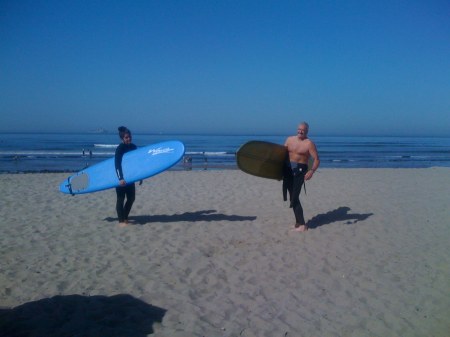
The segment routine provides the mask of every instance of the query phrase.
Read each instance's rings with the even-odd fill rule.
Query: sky
[[[450,136],[450,0],[436,0],[264,1],[228,0],[164,1],[0,0],[0,132],[82,132],[103,128],[114,133],[121,124],[136,133],[265,134],[295,134],[299,122],[308,121],[311,135]]]

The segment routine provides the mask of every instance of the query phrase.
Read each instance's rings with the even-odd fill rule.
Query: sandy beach
[[[375,336],[449,336],[450,327],[450,168],[430,168],[426,169],[319,169],[300,196],[310,230],[304,233],[290,231],[294,221],[293,213],[282,197],[281,182],[254,177],[237,170],[165,172],[137,186],[137,197],[131,213],[132,224],[124,229],[118,227],[115,211],[115,190],[72,196],[59,193],[58,185],[69,174],[0,174],[0,225],[0,336],[121,336],[208,337]]]

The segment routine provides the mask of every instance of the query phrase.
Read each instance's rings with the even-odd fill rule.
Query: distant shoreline
[[[285,137],[292,135],[292,132],[280,133],[260,133],[252,134],[238,133],[234,134],[230,133],[205,133],[195,132],[191,133],[163,132],[145,132],[133,131],[133,136],[164,136],[162,137],[171,136],[201,136],[212,137],[212,136],[223,137]],[[321,137],[344,138],[406,138],[443,139],[450,139],[450,137],[444,134],[440,135],[419,135],[415,134],[407,135],[399,135],[359,134],[346,135],[342,134],[331,134],[315,133],[310,135],[310,138]],[[24,134],[33,135],[31,134],[54,135],[115,135],[118,133],[115,131],[110,131],[103,129],[100,131],[70,131],[66,132],[60,131],[0,131],[0,134],[6,135],[11,134],[11,135]]]

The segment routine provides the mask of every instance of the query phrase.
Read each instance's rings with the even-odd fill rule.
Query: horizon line
[[[248,133],[204,132],[151,132],[133,131],[133,135],[141,135],[162,136],[166,135],[193,136],[281,136],[286,137],[290,135],[295,135],[292,133],[277,133],[279,132],[271,133],[264,132]],[[311,134],[312,139],[314,137],[393,137],[412,138],[416,137],[423,138],[450,138],[450,136],[441,134],[429,135],[431,134],[406,134],[396,133],[376,134],[372,133],[368,134],[351,133],[347,134],[338,133],[326,134],[321,132]],[[0,134],[62,134],[95,135],[113,135],[118,133],[116,131],[110,132],[105,129],[101,129],[104,130],[100,132],[94,131],[43,131],[31,130],[25,131],[21,130],[15,131],[8,131],[0,130]]]

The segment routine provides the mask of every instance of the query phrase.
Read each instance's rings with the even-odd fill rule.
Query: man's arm
[[[313,175],[319,166],[320,165],[320,161],[316,146],[315,145],[312,141],[311,144],[309,148],[309,154],[313,159],[313,165],[311,169],[311,170],[308,171],[305,176],[305,180],[307,180],[311,179]]]
[[[286,138],[284,146],[287,148],[288,148],[289,138],[290,137]]]

